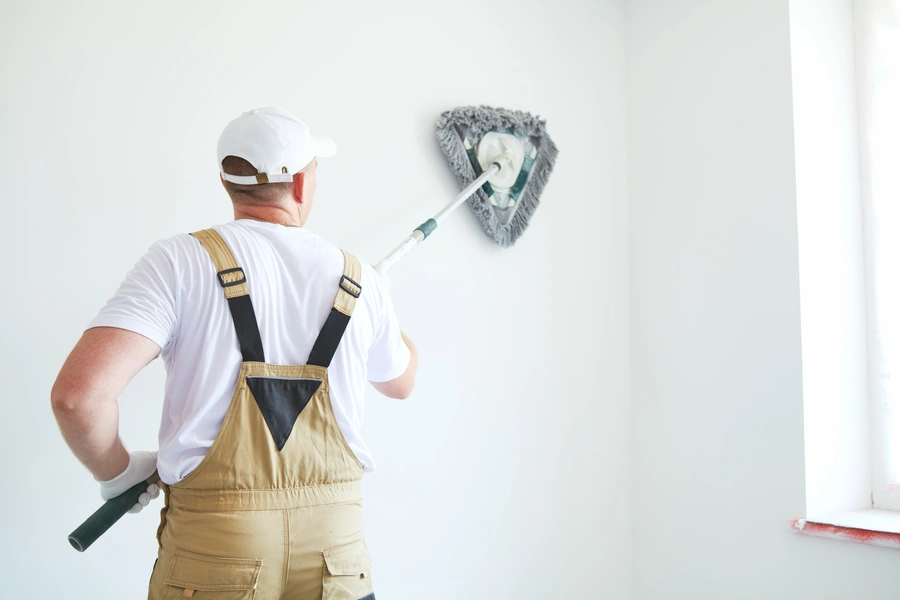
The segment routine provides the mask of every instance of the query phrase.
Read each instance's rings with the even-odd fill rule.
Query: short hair
[[[277,204],[287,195],[292,193],[293,182],[280,182],[250,185],[238,184],[225,180],[224,187],[234,203],[239,204],[270,205]],[[226,174],[240,176],[255,176],[259,171],[243,158],[230,155],[224,158],[222,162],[222,169]],[[307,172],[314,160],[301,171]]]

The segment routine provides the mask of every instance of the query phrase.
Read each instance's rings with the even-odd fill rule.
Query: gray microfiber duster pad
[[[540,196],[554,166],[558,150],[546,131],[546,122],[526,112],[480,106],[476,107],[460,107],[443,113],[437,121],[437,135],[440,145],[460,183],[464,187],[471,183],[477,175],[464,147],[460,132],[467,131],[468,138],[478,141],[489,131],[506,132],[517,136],[530,138],[538,150],[527,181],[512,214],[498,219],[498,209],[490,204],[483,189],[479,189],[469,200],[469,204],[478,216],[486,233],[503,247],[510,247],[525,230],[539,203]]]

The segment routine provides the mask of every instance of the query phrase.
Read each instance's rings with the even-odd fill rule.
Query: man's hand
[[[128,465],[125,470],[113,479],[106,481],[100,481],[101,498],[105,501],[117,497],[138,483],[148,480],[157,470],[157,452],[138,451],[130,453]],[[137,513],[153,499],[159,496],[159,485],[150,483],[146,492],[139,497],[138,502],[127,512]]]

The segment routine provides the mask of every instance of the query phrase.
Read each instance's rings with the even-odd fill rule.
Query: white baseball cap
[[[279,182],[291,182],[293,175],[301,170],[316,157],[329,157],[336,153],[335,143],[330,138],[312,135],[308,126],[286,110],[276,107],[268,107],[247,111],[227,125],[218,140],[217,149],[219,168],[224,180],[243,185],[249,185]],[[245,160],[258,170],[258,175],[240,176],[224,173],[222,162],[226,156],[235,156]]]

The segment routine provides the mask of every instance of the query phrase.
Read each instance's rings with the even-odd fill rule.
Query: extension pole
[[[427,220],[418,227],[400,244],[379,262],[374,269],[382,276],[391,268],[396,261],[405,256],[414,248],[428,237],[437,227],[447,214],[453,211],[471,196],[488,180],[501,170],[501,162],[507,155],[502,155],[491,166],[470,184],[451,202],[432,218]]]

